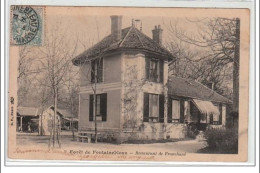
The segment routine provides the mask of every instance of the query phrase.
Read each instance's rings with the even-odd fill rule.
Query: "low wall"
[[[182,139],[186,137],[187,131],[187,125],[185,124],[167,124],[166,127],[166,138],[171,139]]]

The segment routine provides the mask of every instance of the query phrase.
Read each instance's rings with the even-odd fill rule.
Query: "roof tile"
[[[168,59],[172,59],[174,58],[172,54],[165,48],[160,45],[140,31],[136,28],[134,26],[122,29],[122,38],[119,42],[115,42],[112,37],[111,34],[106,37],[102,40],[73,59],[73,62],[76,66],[80,61],[84,61],[87,57],[87,59],[96,57],[97,56],[101,56],[109,51],[120,49],[138,49],[143,50],[150,53],[158,54],[162,57],[166,57]]]
[[[210,89],[204,85],[196,81],[179,77],[172,77],[169,79],[168,86],[168,93],[171,95],[187,97],[192,98],[205,100],[217,102],[227,103],[231,103],[231,101],[223,96],[222,96],[216,92]]]

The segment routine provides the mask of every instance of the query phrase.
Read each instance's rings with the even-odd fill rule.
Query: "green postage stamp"
[[[44,30],[44,7],[38,7],[24,6],[14,5],[16,6],[11,6],[11,13],[10,17],[11,25],[11,34],[10,32],[11,40],[11,44],[14,45],[41,45],[43,44]]]

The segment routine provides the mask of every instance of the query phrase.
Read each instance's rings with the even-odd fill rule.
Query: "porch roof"
[[[204,100],[222,103],[232,103],[232,101],[228,99],[214,91],[202,84],[194,80],[178,77],[171,77],[168,82],[168,93],[171,95],[186,97],[194,99]]]
[[[61,117],[64,118],[74,118],[77,117],[73,114],[69,113],[70,112],[65,109],[63,109],[57,108],[57,113],[60,114]],[[54,110],[54,106],[49,107],[53,110]]]
[[[30,116],[34,117],[38,116],[38,109],[33,107],[18,107],[17,110],[18,115],[21,116]]]

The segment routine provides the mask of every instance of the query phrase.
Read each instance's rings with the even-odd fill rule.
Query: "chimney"
[[[162,30],[160,25],[156,26],[155,27],[152,31],[153,36],[153,40],[159,44],[160,46],[162,43],[162,31],[164,30]]]
[[[113,38],[114,41],[118,41],[121,40],[122,30],[121,32],[122,26],[122,16],[113,15],[112,17],[111,15],[111,34]]]

